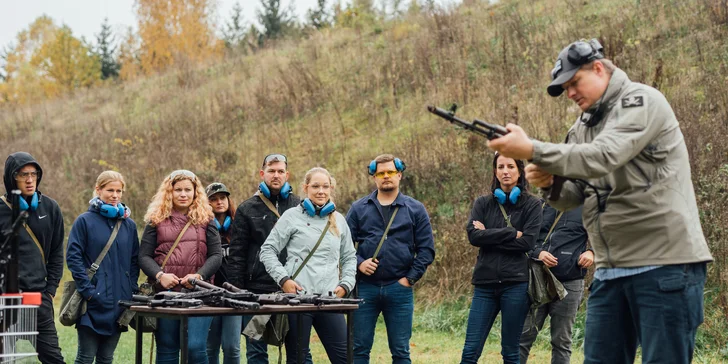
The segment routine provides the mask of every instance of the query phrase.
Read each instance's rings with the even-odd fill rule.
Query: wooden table
[[[298,329],[297,356],[297,363],[302,364],[306,361],[302,348],[305,344],[305,340],[310,339],[304,337],[303,328],[302,314],[307,313],[325,312],[334,313],[345,313],[347,324],[347,363],[353,363],[353,311],[360,307],[356,304],[334,304],[322,305],[302,304],[297,306],[281,305],[263,305],[259,310],[250,310],[221,307],[215,307],[203,306],[199,308],[171,308],[161,307],[153,308],[146,306],[133,306],[129,309],[135,312],[139,318],[145,316],[180,320],[180,362],[184,364],[188,363],[187,353],[188,349],[188,319],[192,317],[213,316],[248,316],[274,314],[295,314]],[[136,335],[136,364],[142,364],[142,352],[143,332],[137,326]],[[143,320],[137,319],[137,325],[141,324]]]

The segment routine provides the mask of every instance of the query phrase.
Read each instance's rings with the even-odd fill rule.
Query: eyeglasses
[[[391,170],[387,171],[383,171],[377,172],[373,175],[377,178],[384,178],[385,176],[385,175],[391,178],[397,175],[398,171],[394,170]]]
[[[32,180],[37,180],[40,174],[38,171],[33,171],[31,172],[16,172],[15,175],[15,179],[19,181],[24,181],[30,178]]]
[[[268,154],[264,159],[262,166],[264,168],[269,164],[273,162],[283,162],[287,164],[287,158],[285,155],[281,154]]]
[[[187,177],[193,180],[193,182],[197,178],[195,174],[192,172],[188,170],[176,170],[171,173],[170,172],[169,178],[173,180],[181,176]]]

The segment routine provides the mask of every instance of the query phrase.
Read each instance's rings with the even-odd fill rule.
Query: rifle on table
[[[492,140],[504,136],[510,132],[507,129],[499,125],[491,124],[481,120],[475,119],[471,122],[459,118],[455,115],[458,105],[453,103],[449,110],[447,110],[434,106],[426,106],[429,112],[465,129],[485,137],[489,140]],[[549,200],[558,201],[560,196],[563,185],[567,178],[554,175],[552,185],[549,194]]]
[[[329,292],[328,295],[316,294],[301,294],[283,293],[281,294],[293,299],[295,299],[299,301],[304,304],[324,305],[331,304],[360,304],[364,302],[364,299],[344,298],[340,298],[335,295],[331,292]]]
[[[205,304],[218,307],[226,307],[255,310],[260,309],[260,303],[252,301],[250,295],[245,293],[239,294],[229,291],[225,289],[203,281],[192,278],[188,281],[195,287],[195,291],[187,293],[209,297]]]
[[[263,305],[268,304],[287,305],[291,305],[293,306],[298,305],[302,302],[294,298],[291,298],[285,295],[280,293],[266,294],[255,294],[251,292],[237,287],[227,282],[226,282],[221,286],[225,289],[235,294],[245,294],[250,295],[253,302],[257,302]]]
[[[162,307],[187,308],[197,308],[203,306],[203,301],[198,299],[183,298],[179,298],[172,296],[163,298],[151,297],[143,295],[133,295],[132,301],[126,300],[121,300],[117,303],[123,307],[128,308],[135,306]]]

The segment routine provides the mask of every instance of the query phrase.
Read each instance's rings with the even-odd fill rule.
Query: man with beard
[[[261,247],[270,233],[278,219],[287,209],[297,206],[302,200],[292,192],[292,188],[287,181],[289,176],[286,156],[281,154],[271,154],[265,157],[259,174],[262,179],[255,194],[240,204],[236,211],[232,226],[232,236],[230,244],[228,261],[229,282],[236,286],[259,294],[272,293],[279,290],[278,284],[269,275],[259,257]],[[247,363],[268,363],[267,344],[262,340],[254,340],[246,337],[246,351]],[[286,253],[284,250],[279,257],[282,264],[286,263]],[[247,326],[252,316],[244,316],[243,327]]]
[[[428,214],[423,204],[399,191],[400,182],[406,166],[400,159],[385,153],[369,163],[368,172],[373,178],[378,189],[353,204],[347,215],[347,222],[350,228],[353,241],[357,244],[358,294],[364,301],[354,313],[354,363],[368,363],[373,342],[376,324],[379,314],[383,314],[393,363],[410,363],[409,342],[411,337],[414,303],[413,287],[434,259],[434,239]]]

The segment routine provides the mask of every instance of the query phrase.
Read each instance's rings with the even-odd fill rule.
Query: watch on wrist
[[[414,279],[407,277],[406,278],[406,279],[408,283],[410,286],[414,286],[416,282]]]

